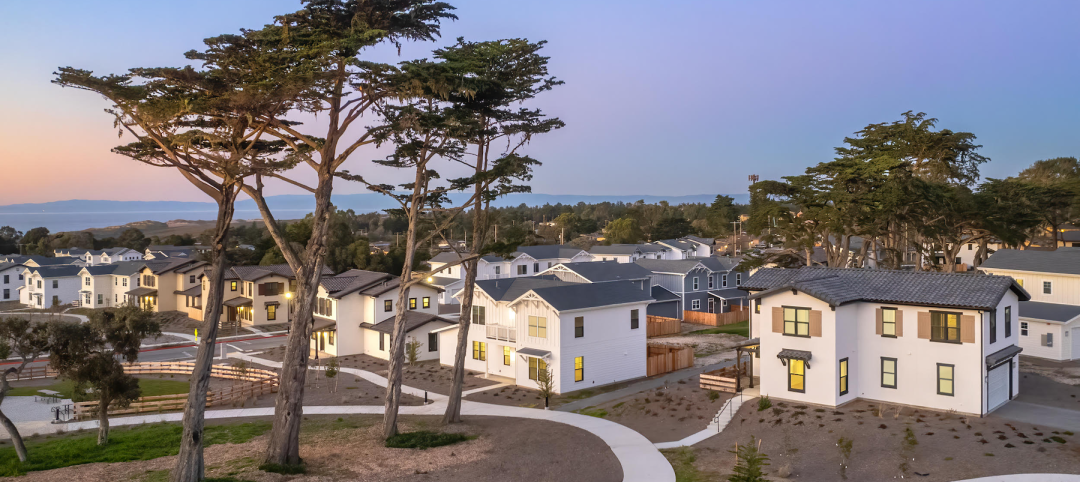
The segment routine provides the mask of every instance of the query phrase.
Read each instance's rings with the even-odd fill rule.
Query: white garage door
[[[1070,338],[1072,339],[1071,344],[1071,353],[1070,357],[1073,359],[1077,359],[1080,358],[1080,328],[1072,328]]]
[[[988,377],[988,411],[992,411],[1009,400],[1009,385],[1010,379],[1011,363],[1006,363],[991,370]]]

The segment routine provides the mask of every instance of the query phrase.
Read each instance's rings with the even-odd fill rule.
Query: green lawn
[[[151,459],[178,454],[182,428],[179,424],[154,424],[129,427],[119,427],[111,430],[108,445],[102,448],[96,444],[96,430],[49,439],[37,438],[26,443],[30,459],[25,463],[20,463],[13,447],[7,446],[0,448],[0,477],[15,476],[30,472],[91,463],[104,462],[109,463]],[[268,431],[272,423],[265,421],[207,426],[204,440],[206,445],[226,443],[243,443]]]
[[[139,382],[144,397],[185,393],[189,391],[189,383],[185,381],[143,378]],[[8,396],[33,396],[38,394],[39,390],[51,390],[59,392],[64,399],[71,399],[73,394],[73,384],[69,381],[59,381],[48,386],[28,387],[21,387],[13,388],[8,392]]]
[[[749,321],[726,325],[719,327],[700,330],[690,332],[690,334],[734,334],[746,337],[749,337]]]

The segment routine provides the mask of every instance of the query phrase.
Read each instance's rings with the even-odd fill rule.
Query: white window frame
[[[741,284],[741,273],[736,273],[736,285]]]
[[[699,290],[699,286],[700,286],[698,277],[693,277],[692,280],[692,286],[694,291],[695,291]]]
[[[711,273],[708,277],[708,289],[712,290],[713,288],[714,290],[714,278],[712,274]]]
[[[1021,323],[1020,321],[1020,335],[1023,336],[1028,336],[1028,322],[1026,322],[1022,321]]]
[[[1048,295],[1053,295],[1052,281],[1043,281],[1042,284],[1042,293]]]
[[[699,310],[700,308],[700,301],[699,299],[695,299],[693,300],[692,301],[692,310]]]
[[[728,287],[727,286],[727,278],[728,278],[727,274],[723,274],[721,280],[721,286],[724,288]]]

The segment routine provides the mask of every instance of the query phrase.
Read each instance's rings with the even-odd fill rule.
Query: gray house
[[[738,263],[736,258],[709,257],[678,260],[658,260],[640,259],[636,264],[650,271],[652,286],[662,288],[678,297],[682,310],[716,313],[729,312],[732,304],[745,304],[746,293],[736,289],[745,274],[733,270]],[[658,297],[654,292],[654,297],[659,301],[667,296]]]

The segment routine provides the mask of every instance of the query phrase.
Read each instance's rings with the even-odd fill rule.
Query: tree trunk
[[[27,451],[22,437],[14,423],[0,409],[0,423],[8,433],[11,438],[20,462],[25,462],[27,459]],[[8,381],[8,375],[14,373],[21,373],[27,364],[32,362],[33,360],[24,359],[18,368],[9,368],[0,375],[0,407],[4,401],[10,388]]]
[[[106,445],[108,441],[109,425],[108,414],[108,410],[111,400],[102,393],[98,407],[98,414],[99,428],[97,441],[97,445],[102,446]]]
[[[204,318],[201,337],[192,374],[194,379],[183,414],[183,431],[179,453],[175,467],[170,476],[171,482],[198,482],[204,478],[205,467],[203,453],[203,448],[206,404],[222,306],[226,260],[226,251],[230,226],[233,218],[236,193],[232,185],[228,185],[228,189],[223,189],[212,245],[213,259],[207,297],[204,303]]]
[[[404,361],[405,335],[405,316],[409,308],[407,304],[410,291],[409,283],[412,278],[412,268],[416,247],[416,231],[421,210],[419,205],[425,201],[420,190],[425,188],[426,184],[423,180],[425,170],[421,165],[417,170],[413,193],[409,207],[408,216],[409,225],[406,234],[405,256],[399,283],[397,310],[391,336],[386,393],[384,401],[384,438],[388,439],[398,433],[397,423],[402,381],[402,366]]]
[[[297,285],[295,317],[290,321],[290,329],[280,375],[279,389],[275,404],[274,421],[266,454],[263,461],[268,464],[297,465],[301,462],[299,455],[299,434],[303,411],[302,405],[310,352],[309,342],[313,328],[313,311],[325,258],[327,232],[331,211],[332,173],[320,172],[319,184],[315,192],[316,205],[312,226],[312,236],[300,261],[290,260],[289,264],[296,274]],[[263,212],[264,221],[281,250],[291,249],[265,204],[265,200],[260,198],[257,202]],[[323,156],[324,164],[329,164],[328,156]]]
[[[462,290],[461,307],[459,318],[459,328],[455,354],[451,389],[449,394],[447,407],[443,419],[444,424],[461,423],[461,402],[465,371],[464,365],[468,348],[468,334],[471,323],[472,302],[475,289],[478,265],[478,259],[473,259],[466,262],[463,267],[466,271],[466,279]]]

